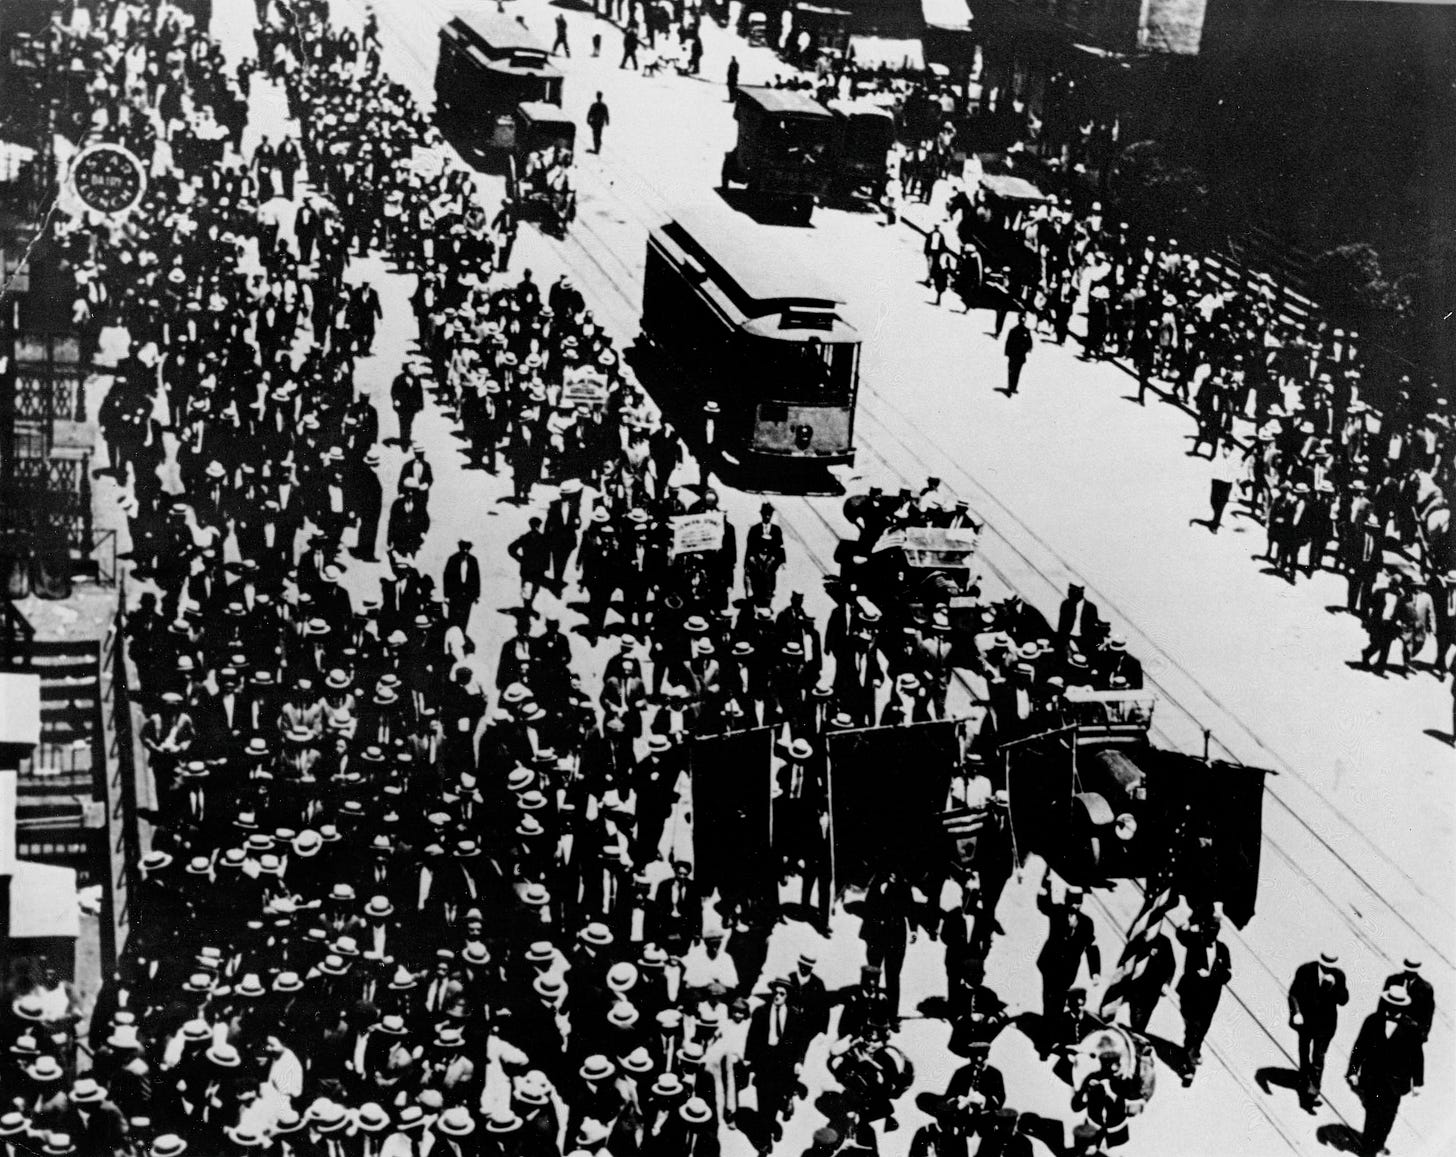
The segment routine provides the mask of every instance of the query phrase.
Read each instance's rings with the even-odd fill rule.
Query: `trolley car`
[[[442,129],[464,129],[486,146],[511,150],[515,141],[517,105],[527,102],[540,102],[560,106],[562,98],[563,75],[549,63],[548,48],[520,24],[504,16],[492,14],[457,15],[441,28],[439,56],[435,78],[436,118]]]
[[[654,393],[681,432],[696,430],[729,465],[812,464],[823,467],[851,463],[860,355],[860,336],[838,314],[842,300],[809,277],[792,254],[790,231],[752,225],[733,213],[702,211],[683,213],[648,236],[643,298],[643,334],[651,350],[668,364]]]

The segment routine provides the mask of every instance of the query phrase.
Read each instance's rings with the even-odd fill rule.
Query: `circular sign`
[[[71,165],[71,182],[80,200],[90,209],[107,215],[122,213],[132,208],[140,201],[145,189],[145,170],[141,161],[129,150],[117,144],[102,143],[86,147],[78,154]]]

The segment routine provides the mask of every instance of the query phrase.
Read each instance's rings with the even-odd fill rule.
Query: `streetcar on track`
[[[441,28],[439,57],[435,76],[436,120],[442,130],[456,130],[482,145],[499,149],[512,149],[515,141],[518,104],[533,102],[561,106],[563,75],[549,63],[549,49],[519,22],[495,13],[469,13],[457,15]]]
[[[643,336],[654,365],[649,386],[680,433],[707,442],[729,467],[768,468],[791,489],[794,467],[827,467],[852,463],[861,337],[838,313],[843,300],[809,276],[793,253],[794,231],[754,225],[733,212],[706,208],[684,212],[648,235],[643,294]],[[710,428],[706,415],[715,406]]]

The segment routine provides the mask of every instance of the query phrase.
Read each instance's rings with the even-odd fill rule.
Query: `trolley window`
[[[761,367],[759,394],[766,399],[804,404],[843,405],[852,397],[858,346],[853,343],[826,343],[816,340],[788,342],[759,339],[755,362]]]

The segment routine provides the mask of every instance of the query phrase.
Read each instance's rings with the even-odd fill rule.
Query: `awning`
[[[908,565],[921,568],[946,569],[971,569],[978,538],[974,530],[963,528],[909,527],[882,534],[872,549],[872,554],[897,549],[903,551]]]
[[[922,11],[925,23],[928,27],[957,30],[963,30],[969,28],[972,22],[972,15],[967,0],[922,0]]]
[[[923,46],[919,38],[893,38],[870,36],[852,35],[848,41],[856,64],[862,68],[877,68],[882,64],[892,69],[908,69],[919,70],[924,68]]]
[[[17,860],[10,883],[10,938],[17,939],[79,938],[80,921],[76,887],[76,871],[70,868]]]
[[[39,674],[4,672],[0,674],[0,743],[34,748],[40,741],[40,679]]]
[[[980,185],[994,195],[1004,200],[1039,203],[1047,200],[1047,196],[1025,179],[1003,174],[989,174],[981,176]]]

